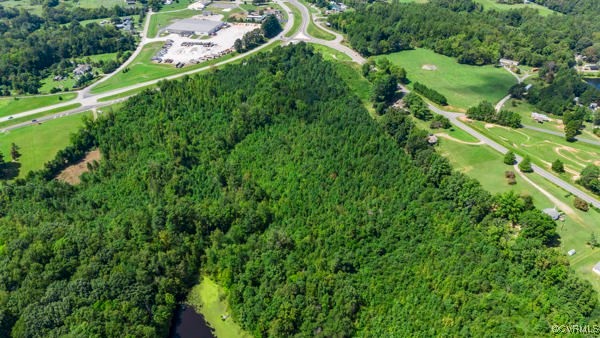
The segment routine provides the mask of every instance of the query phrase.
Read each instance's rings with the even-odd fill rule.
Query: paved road
[[[444,111],[430,104],[429,108],[436,113],[444,116],[451,120],[452,123],[461,129],[480,140],[495,150],[503,154],[507,153],[508,149],[494,141],[488,137],[475,130],[458,119],[462,114]],[[555,176],[539,166],[532,164],[534,172],[549,181],[600,209],[600,201],[594,197],[581,190],[569,183]],[[517,162],[521,162],[523,158],[517,155]]]
[[[540,132],[557,136],[561,137],[565,137],[564,133],[549,130],[532,126],[527,125],[523,125],[523,128],[532,130]],[[576,136],[576,140],[583,143],[588,143],[588,144],[600,146],[600,141],[585,138],[577,137]]]
[[[171,80],[185,76],[194,74],[219,66],[236,61],[249,55],[254,54],[276,42],[283,39],[285,34],[290,30],[293,24],[293,16],[290,15],[291,20],[289,20],[281,33],[266,43],[248,52],[236,56],[227,60],[208,66],[169,76],[117,89],[99,94],[91,94],[90,89],[98,83],[77,92],[78,96],[76,99],[62,103],[28,111],[0,118],[0,122],[8,121],[11,118],[18,118],[32,115],[57,108],[79,103],[82,107],[75,109],[66,111],[63,113],[71,113],[75,111],[81,112],[91,109],[113,104],[121,99],[102,102],[99,101],[104,98],[152,85],[164,80]],[[138,54],[144,44],[156,41],[156,39],[143,38],[142,41],[136,50]],[[119,72],[115,71],[108,76],[101,80],[102,82]],[[145,32],[148,28],[148,24],[150,16],[149,14],[146,19],[145,28]],[[276,0],[275,2],[287,8],[280,0]],[[133,55],[127,62],[130,63],[133,59]],[[121,65],[121,69],[127,65]]]

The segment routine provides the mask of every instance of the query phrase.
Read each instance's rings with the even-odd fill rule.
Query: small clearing
[[[438,69],[437,66],[436,66],[432,64],[425,64],[421,67],[423,70],[432,71],[436,71]]]
[[[56,179],[73,185],[77,185],[81,182],[80,177],[82,174],[89,171],[87,164],[101,159],[101,155],[99,150],[95,150],[88,153],[83,160],[76,164],[70,166],[66,168],[58,175]]]

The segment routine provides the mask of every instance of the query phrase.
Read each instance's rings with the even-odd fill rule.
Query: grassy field
[[[207,322],[214,330],[216,337],[221,338],[233,337],[240,338],[251,337],[251,335],[245,331],[230,317],[223,321],[221,316],[226,315],[231,315],[230,310],[226,300],[223,300],[225,295],[223,290],[212,280],[207,277],[201,277],[200,283],[193,287],[187,299],[187,303],[194,307],[198,312],[202,314]]]
[[[317,51],[322,54],[324,59],[329,60],[333,60],[345,62],[349,62],[353,60],[347,55],[346,54],[332,48],[323,45],[317,44],[312,44],[311,42],[311,46]]]
[[[148,34],[147,32],[148,37],[152,38],[157,36],[160,29],[168,25],[173,21],[179,19],[189,18],[202,13],[194,10],[181,10],[183,11],[169,12],[160,12],[152,15],[149,25]]]
[[[591,163],[600,164],[600,147],[580,142],[569,143],[562,137],[547,134],[531,130],[521,129],[517,130],[505,127],[493,125],[489,125],[481,122],[474,121],[469,125],[510,149],[521,155],[529,155],[535,163],[549,169],[552,162],[559,158],[564,164],[567,171],[562,177],[566,179],[570,179],[578,173],[586,166]]]
[[[119,88],[127,87],[128,86],[185,72],[195,69],[211,65],[231,58],[238,54],[234,53],[229,54],[217,59],[207,61],[199,64],[177,69],[173,65],[163,64],[156,64],[150,61],[152,57],[162,46],[163,42],[157,42],[146,45],[137,57],[128,67],[129,71],[125,73],[121,72],[114,75],[108,80],[91,89],[91,93],[101,93]]]
[[[516,179],[517,185],[508,185],[504,177],[504,171],[515,169],[502,163],[503,156],[486,145],[470,145],[457,142],[447,139],[441,138],[438,149],[439,153],[448,158],[455,169],[479,181],[485,189],[493,193],[502,193],[512,190],[519,194],[532,196],[535,206],[540,209],[551,208],[556,204],[529,183],[517,175]],[[600,259],[600,249],[593,250],[586,243],[592,232],[600,235],[600,213],[590,209],[587,213],[571,207],[564,222],[557,222],[557,230],[561,237],[561,244],[559,250],[566,255],[567,251],[575,249],[577,254],[569,258],[572,267],[579,276],[591,282],[595,289],[600,292],[600,279],[592,272],[592,268]],[[572,206],[574,197],[569,195],[561,189],[553,185],[537,175],[527,175],[530,180],[568,206]]]
[[[160,12],[164,12],[168,11],[179,10],[187,8],[187,7],[192,3],[196,1],[184,0],[179,0],[178,2],[174,1],[169,5],[163,5],[159,11]]]
[[[302,19],[302,17],[299,9],[288,2],[284,2],[290,9],[294,18],[293,24],[290,30],[285,35],[285,37],[290,37],[296,34],[299,30]]]
[[[103,6],[107,8],[111,8],[115,6],[115,5],[124,6],[125,4],[123,0],[100,0],[102,1],[96,0],[78,0],[77,2],[73,1],[65,1],[72,3],[77,5],[75,6],[86,8],[95,8]]]
[[[54,158],[57,151],[64,148],[70,144],[70,135],[78,130],[82,125],[82,114],[73,115],[49,121],[39,125],[33,125],[21,128],[5,133],[0,134],[0,151],[4,154],[6,159],[8,159],[9,150],[12,142],[19,146],[22,156],[19,161],[21,165],[18,177],[25,177],[29,171],[41,169],[46,162]]]
[[[483,5],[484,9],[490,10],[492,9],[500,11],[505,11],[513,9],[530,8],[538,10],[539,14],[543,16],[554,14],[552,13],[561,14],[556,12],[555,12],[546,7],[532,3],[526,4],[513,4],[515,5],[503,4],[497,3],[496,0],[473,0]]]
[[[313,37],[319,39],[328,40],[330,41],[335,39],[335,35],[325,31],[319,27],[311,20],[307,28],[307,33]]]
[[[122,93],[109,96],[98,99],[98,102],[104,102],[112,100],[126,97],[134,95],[139,93],[147,89],[156,87],[156,84],[152,85],[146,86],[143,87],[127,91]]]
[[[2,128],[25,122],[42,117],[53,114],[63,112],[81,107],[81,103],[75,103],[63,107],[52,109],[35,114],[26,116],[25,117],[17,118],[2,122],[0,122],[0,128]]]
[[[406,69],[408,78],[412,81],[421,83],[440,92],[448,98],[449,105],[459,110],[463,110],[484,100],[495,103],[507,94],[509,88],[516,83],[516,79],[505,70],[491,66],[472,66],[457,63],[454,58],[447,57],[425,49],[415,49],[417,50],[404,51],[379,57],[386,57],[393,63],[401,66]],[[434,65],[437,70],[423,70],[423,65]]]
[[[22,112],[68,101],[73,99],[78,95],[74,93],[63,93],[59,94],[42,96],[20,97],[15,98],[13,97],[6,97],[0,98],[0,117],[8,116]],[[62,100],[58,99],[62,96]]]

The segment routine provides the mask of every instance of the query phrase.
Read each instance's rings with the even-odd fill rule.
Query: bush
[[[529,173],[533,172],[532,166],[531,165],[531,161],[528,155],[518,164],[520,170],[525,173]]]
[[[510,185],[514,185],[518,182],[516,182],[515,173],[512,171],[505,171],[505,178],[507,179],[507,183]]]
[[[447,99],[445,96],[436,91],[432,89],[427,87],[419,82],[415,82],[413,86],[414,90],[432,101],[436,103],[444,106],[448,104]]]
[[[565,173],[564,164],[558,159],[552,163],[552,170],[558,173]]]
[[[514,153],[512,151],[508,151],[505,155],[503,161],[505,164],[510,165],[514,165],[515,161],[516,161],[516,157]]]
[[[574,202],[574,207],[580,210],[587,212],[589,209],[589,205],[587,202],[580,198],[579,197],[575,197]]]

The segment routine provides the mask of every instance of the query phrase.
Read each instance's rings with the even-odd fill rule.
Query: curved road
[[[278,40],[289,40],[283,37],[292,27],[294,19],[290,9],[280,0],[275,1],[288,12],[289,19],[283,31],[269,42],[247,53],[239,55],[228,60],[209,66],[155,80],[142,83],[100,94],[85,96],[90,90],[79,91],[79,96],[76,100],[53,106],[45,107],[43,111],[75,103],[81,103],[82,107],[66,112],[55,114],[44,119],[51,119],[70,114],[116,103],[127,98],[120,99],[99,103],[99,99],[154,84],[160,81],[173,79],[200,72],[204,70],[240,59],[256,52]],[[323,45],[337,50],[349,56],[354,61],[361,64],[366,60],[356,52],[341,43],[342,39],[341,35],[319,25],[319,27],[335,35],[336,39],[330,41],[314,38],[308,34],[307,29],[311,16],[307,8],[296,0],[289,0],[291,4],[299,8],[302,15],[302,21],[300,32],[294,35],[290,40],[300,40]],[[444,111],[432,105],[428,107],[434,112],[444,116],[451,120],[453,124],[480,140],[502,154],[507,153],[508,149],[463,123],[458,119],[462,114]],[[600,209],[600,201],[581,190],[546,171],[536,165],[532,165],[534,172],[558,186]],[[35,114],[36,110],[14,115],[13,118]],[[146,20],[142,41],[145,41],[150,14]],[[523,80],[514,74],[520,83]],[[517,161],[522,161],[521,157],[517,155]],[[7,119],[3,118],[0,122]]]

